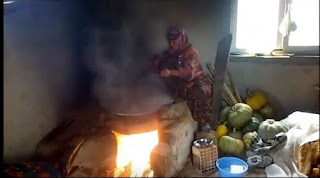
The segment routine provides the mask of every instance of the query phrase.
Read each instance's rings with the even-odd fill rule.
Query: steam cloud
[[[148,69],[148,60],[153,54],[161,52],[165,46],[159,43],[159,38],[163,38],[163,43],[166,26],[157,21],[149,21],[145,23],[148,20],[146,14],[136,14],[137,15],[123,19],[123,23],[120,30],[110,30],[100,26],[92,28],[90,32],[90,38],[87,50],[87,63],[91,71],[94,75],[94,82],[92,90],[93,94],[98,100],[100,105],[107,112],[134,114],[152,112],[159,108],[161,105],[169,103],[171,100],[167,90],[159,76],[149,73],[142,73]]]

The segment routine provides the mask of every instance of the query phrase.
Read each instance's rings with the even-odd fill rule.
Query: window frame
[[[283,48],[282,48],[285,53],[289,53],[297,55],[318,55],[319,57],[319,46],[289,46],[289,42],[290,34],[285,37],[283,37],[283,41],[282,44]],[[283,0],[284,4],[284,9],[283,11],[284,13],[287,12],[289,5],[290,0]]]
[[[288,44],[290,36],[290,34],[284,38],[281,33],[277,29],[277,37],[276,48],[274,49],[282,49],[284,53],[287,53],[299,55],[319,55],[319,46],[289,46]],[[230,24],[230,32],[233,36],[233,38],[230,51],[233,53],[239,54],[249,54],[247,50],[248,49],[242,49],[236,48],[236,46],[237,26],[238,0],[234,0],[236,1],[232,1],[231,5]],[[291,0],[279,0],[278,25],[278,29],[284,16],[287,11],[289,2]]]
[[[232,36],[233,40],[232,40],[230,52],[235,53],[246,53],[246,50],[244,49],[240,49],[236,48],[235,42],[236,44],[236,40],[237,32],[236,34],[237,28],[236,29],[237,23],[237,15],[238,11],[237,10],[238,4],[238,0],[235,0],[231,2],[231,6],[230,11],[231,9],[230,18],[230,34],[232,34]]]

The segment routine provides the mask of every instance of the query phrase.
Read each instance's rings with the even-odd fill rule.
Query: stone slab
[[[163,137],[160,136],[159,144],[153,151],[151,157],[151,166],[154,171],[155,176],[165,177],[169,177],[173,176],[179,172],[182,171],[187,161],[187,159],[191,151],[191,145],[194,139],[194,134],[197,129],[197,122],[194,121],[192,117],[189,109],[185,102],[181,102],[173,105],[168,108],[162,118],[166,123],[161,125],[164,126],[160,129],[159,134],[168,135]],[[168,123],[168,122],[171,119],[175,121],[168,124]],[[166,138],[163,140],[160,138]]]

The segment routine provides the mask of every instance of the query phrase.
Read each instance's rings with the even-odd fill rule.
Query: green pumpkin
[[[252,112],[253,112],[250,106],[246,104],[242,103],[236,103],[231,109],[231,110],[228,115],[228,123],[233,127],[239,130],[244,126],[251,120]]]
[[[221,102],[221,107],[224,108],[224,107],[229,106],[227,102],[223,100]]]
[[[231,108],[230,106],[226,106],[222,108],[219,113],[218,118],[220,122],[223,122],[227,120],[228,114],[230,112]]]
[[[286,133],[289,129],[288,126],[283,123],[279,121],[275,121],[274,119],[267,119],[261,123],[258,129],[258,134],[260,135],[264,142],[267,142],[274,139],[275,135],[281,132],[282,132]]]
[[[265,119],[272,119],[276,116],[275,115],[274,111],[271,105],[268,104],[266,105],[259,110],[259,114]]]
[[[229,136],[223,136],[219,139],[219,142],[218,146],[220,150],[227,154],[229,154],[233,156],[239,156],[243,155],[244,151],[244,145],[242,141],[243,140],[233,138]]]
[[[264,117],[262,116],[256,112],[254,112],[253,115],[253,117],[257,118],[260,122],[260,123],[264,121],[266,119],[262,118]]]
[[[240,139],[241,141],[243,134],[243,132],[241,131],[236,131],[234,128],[233,131],[229,132],[228,135],[229,136],[236,139]]]
[[[255,131],[253,132],[248,132],[243,135],[242,140],[246,149],[249,149],[250,147],[253,143],[257,143],[259,140],[259,136],[257,132]]]
[[[261,122],[259,121],[260,120],[254,117],[251,117],[251,121],[242,129],[242,132],[245,133],[255,131],[257,131]]]

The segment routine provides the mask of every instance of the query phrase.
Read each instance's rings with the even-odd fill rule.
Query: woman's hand
[[[165,69],[161,71],[160,74],[162,77],[169,77],[170,75],[170,70],[166,69]]]

